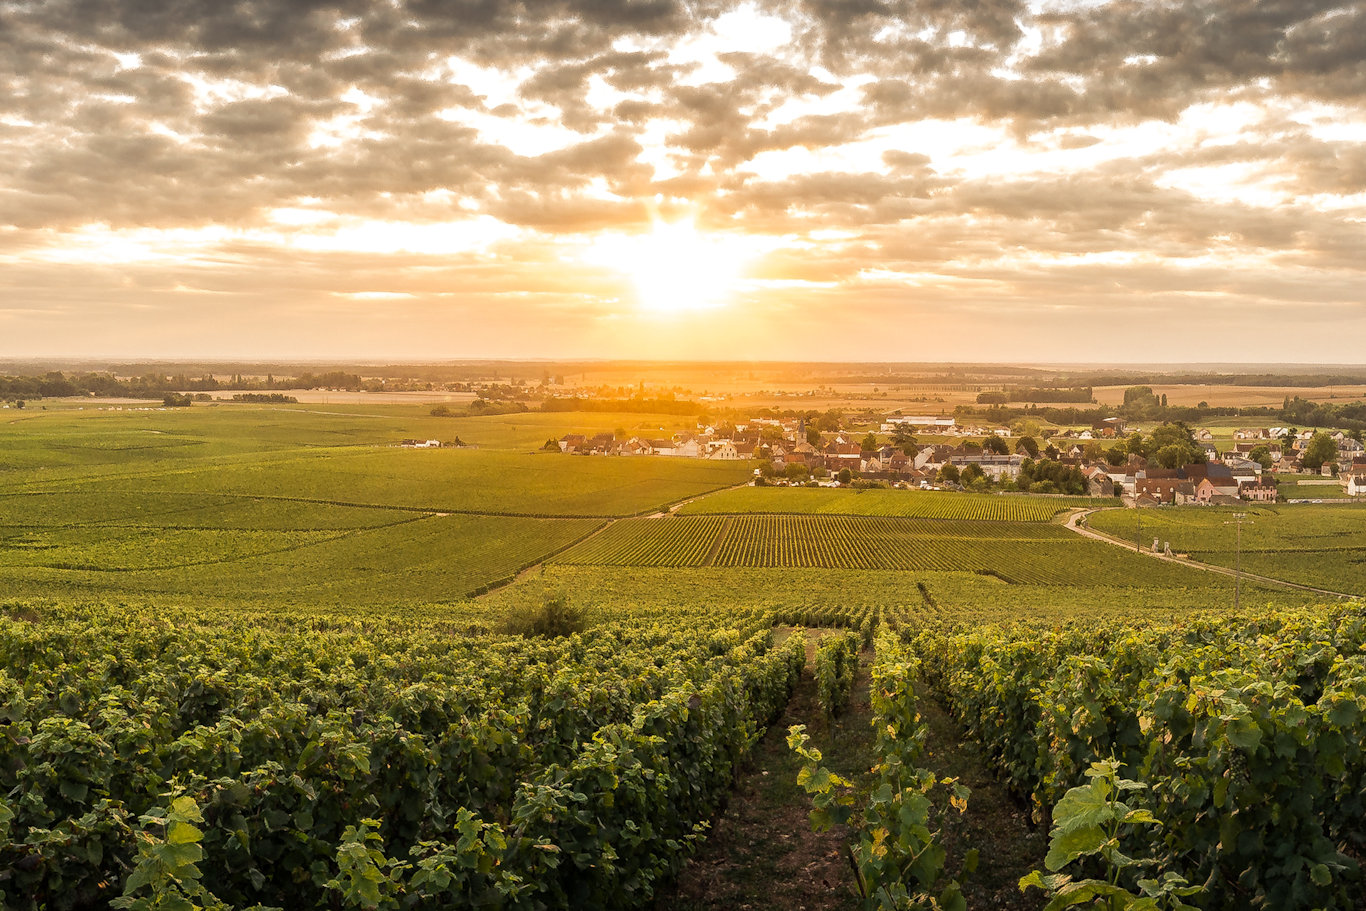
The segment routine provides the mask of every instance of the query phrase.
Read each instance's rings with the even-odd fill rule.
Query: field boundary
[[[1140,555],[1229,577],[1240,577],[1256,583],[1277,586],[1345,599],[1359,599],[1362,595],[1335,591],[1260,575],[1246,571],[1240,571],[1199,561],[1140,550]],[[1132,543],[1092,529],[1084,523],[1089,516],[1102,510],[1097,508],[1076,511],[1068,519],[1064,526],[1084,537],[1121,547],[1131,551],[1135,550]]]
[[[560,518],[603,519],[601,524],[578,539],[540,557],[509,576],[499,579],[466,593],[466,599],[479,597],[512,584],[559,555],[601,534],[617,523],[626,520],[668,516],[675,509],[684,504],[721,491],[747,486],[748,480],[739,484],[718,488],[677,501],[626,516],[600,516],[566,517]],[[543,518],[535,516],[530,518]]]

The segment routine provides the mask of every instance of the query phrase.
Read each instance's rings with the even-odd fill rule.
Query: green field
[[[1235,855],[1256,872],[1257,895],[1281,895],[1258,839],[1273,837],[1299,865],[1326,857],[1312,825],[1284,835],[1275,813],[1319,799],[1298,821],[1331,816],[1333,838],[1359,837],[1356,791],[1329,794],[1319,782],[1366,780],[1355,719],[1366,715],[1360,607],[1333,614],[1319,596],[1243,583],[1243,614],[1231,623],[1234,580],[1079,537],[1057,522],[1059,512],[1090,501],[889,490],[731,489],[752,471],[745,463],[579,457],[536,451],[549,436],[639,424],[640,415],[529,415],[434,420],[414,407],[220,408],[105,412],[53,408],[0,424],[0,822],[0,907],[105,907],[120,892],[148,907],[650,908],[668,906],[668,883],[744,794],[742,777],[793,790],[796,770],[757,771],[765,729],[818,722],[801,707],[842,679],[847,703],[859,678],[876,737],[852,764],[888,776],[886,794],[925,776],[927,729],[915,703],[923,659],[961,724],[962,751],[1005,771],[1042,808],[1092,761],[1134,744],[1132,703],[1149,679],[1162,686],[1144,711],[1204,711],[1211,725],[1177,743],[1173,769],[1156,768],[1166,815],[1200,822],[1201,841],[1155,860],[1154,871],[1200,874]],[[1251,508],[1260,572],[1361,573],[1366,507]],[[1225,847],[1206,821],[1225,817],[1199,801],[1229,778],[1224,754],[1210,757],[1205,734],[1253,742],[1239,722],[1294,690],[1330,695],[1267,726],[1270,749],[1244,757],[1253,776],[1276,769],[1283,800],[1260,817],[1235,814],[1249,837]],[[1210,559],[1228,555],[1227,510],[1144,511],[1147,534],[1210,543]],[[850,837],[876,839],[900,852],[935,834],[888,801],[856,817]],[[822,674],[836,646],[874,661],[873,676]],[[1314,742],[1301,773],[1279,764],[1312,714]],[[476,449],[403,450],[396,439],[458,435]],[[1318,907],[1356,887],[1334,869],[1316,904],[1268,901],[1266,907]],[[1194,642],[1209,652],[1197,680],[1172,664]],[[802,795],[781,808],[799,827],[811,808]],[[1123,534],[1133,510],[1095,514]]]
[[[1338,499],[1347,500],[1351,499],[1346,492],[1345,487],[1336,479],[1325,478],[1320,475],[1278,475],[1276,477],[1278,484],[1278,494],[1283,499]]]
[[[774,567],[983,573],[1011,582],[1050,585],[1114,585],[1198,587],[1205,582],[1195,570],[1142,557],[1116,547],[1083,539],[1056,524],[829,516],[689,516],[619,521],[551,560],[562,565],[710,567]]]
[[[801,514],[1010,521],[1015,522],[1045,522],[1070,508],[1113,504],[1118,501],[1073,497],[1012,496],[953,492],[882,489],[838,489],[759,487],[743,487],[687,504],[678,511],[683,514]]]
[[[1243,513],[1241,554],[1243,570],[1352,595],[1366,594],[1366,504],[1291,504],[1236,507],[1183,507],[1141,511],[1141,517],[1132,510],[1108,510],[1093,514],[1088,521],[1094,529],[1131,540],[1136,534],[1136,521],[1141,520],[1145,548],[1155,537],[1170,544],[1174,552],[1189,554],[1192,559],[1232,568],[1237,562],[1237,530],[1234,513]]]
[[[519,415],[496,418],[432,419],[407,408],[327,411],[227,405],[163,411],[57,410],[28,414],[0,426],[0,586],[12,596],[364,608],[457,600],[506,578],[587,535],[609,517],[635,515],[736,483],[749,474],[745,465],[691,460],[596,458],[498,448],[401,449],[394,442],[459,427],[460,438],[520,443],[526,435],[538,442],[577,426],[579,415]],[[642,418],[611,414],[588,416],[595,424]]]
[[[1057,622],[1078,618],[1135,619],[1145,617],[1167,618],[1234,605],[1234,583],[1226,577],[1194,571],[1157,575],[1149,580],[1138,574],[1147,567],[1125,561],[1136,572],[1128,577],[1106,577],[1079,584],[1011,584],[998,577],[972,572],[831,569],[788,567],[674,567],[575,565],[552,562],[479,600],[495,615],[536,606],[549,597],[564,597],[604,620],[633,614],[685,616],[700,603],[737,612],[756,608],[817,613],[873,610],[904,616],[913,624],[947,621],[966,623],[1035,620]],[[1242,591],[1243,606],[1270,609],[1320,602],[1322,596],[1245,584]]]

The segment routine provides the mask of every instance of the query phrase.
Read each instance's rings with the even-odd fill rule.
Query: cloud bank
[[[1366,4],[1293,0],[1278,2],[759,0],[741,5],[667,0],[528,3],[464,0],[170,2],[53,0],[0,3],[0,343],[3,355],[53,353],[439,356],[562,355],[1050,359],[1361,361],[1366,324]],[[634,234],[684,214],[713,234],[762,242],[731,307],[685,325],[642,314],[625,277],[583,253],[605,234]]]

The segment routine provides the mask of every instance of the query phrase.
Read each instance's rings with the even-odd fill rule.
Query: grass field
[[[1350,500],[1343,485],[1336,478],[1325,478],[1320,475],[1277,475],[1279,495],[1284,499],[1332,499]]]
[[[839,515],[1030,522],[1047,522],[1057,514],[1074,507],[1115,504],[1115,500],[1097,500],[1081,497],[1048,497],[999,495],[917,490],[745,487],[709,496],[685,505],[678,511],[682,514],[786,514]]]
[[[1366,504],[1294,504],[1235,507],[1186,507],[1141,511],[1145,547],[1155,537],[1171,544],[1173,551],[1189,554],[1193,559],[1232,568],[1237,560],[1237,532],[1233,513],[1244,513],[1241,550],[1243,570],[1354,595],[1366,594]],[[1133,510],[1102,511],[1091,516],[1088,523],[1097,530],[1130,539],[1134,538],[1137,518]]]

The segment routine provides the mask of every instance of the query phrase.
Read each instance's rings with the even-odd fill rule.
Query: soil
[[[695,911],[729,909],[747,911],[850,911],[860,903],[847,850],[850,833],[845,826],[814,833],[809,822],[810,800],[795,782],[801,764],[785,742],[790,725],[805,724],[812,744],[822,752],[825,765],[866,791],[872,780],[872,738],[867,671],[873,655],[865,653],[850,707],[840,718],[828,720],[818,705],[810,667],[818,630],[808,630],[808,668],[784,712],[760,740],[723,813],[713,823],[706,840],[675,881],[656,898],[655,911]],[[963,882],[969,909],[1040,909],[1045,902],[1042,892],[1020,893],[1017,880],[1042,864],[1048,833],[1030,822],[1028,809],[980,762],[980,755],[941,706],[924,698],[919,708],[929,727],[925,765],[941,777],[955,777],[972,789],[966,812],[947,840],[951,869],[957,869],[965,848],[979,851],[978,869]]]
[[[805,724],[812,744],[822,751],[826,767],[856,781],[869,778],[871,736],[867,670],[860,670],[850,708],[839,718],[828,722],[816,700],[816,689],[810,670],[817,630],[809,630],[807,643],[808,667],[781,718],[770,727],[756,748],[724,812],[714,821],[706,842],[683,870],[672,888],[666,889],[656,900],[655,911],[701,911],[705,909],[832,911],[853,908],[858,900],[846,847],[850,836],[846,826],[820,833],[814,832],[809,822],[810,800],[795,782],[801,762],[785,743],[790,725]]]
[[[1017,881],[1035,869],[1042,869],[1048,846],[1047,830],[1033,823],[1028,803],[1010,792],[994,772],[982,763],[979,748],[965,738],[960,727],[937,701],[924,696],[917,707],[928,728],[924,766],[942,777],[954,777],[971,789],[967,810],[948,845],[950,856],[949,869],[956,869],[964,849],[975,848],[979,856],[977,867],[962,883],[968,909],[1034,910],[1044,907],[1046,896],[1037,888],[1021,894]]]

